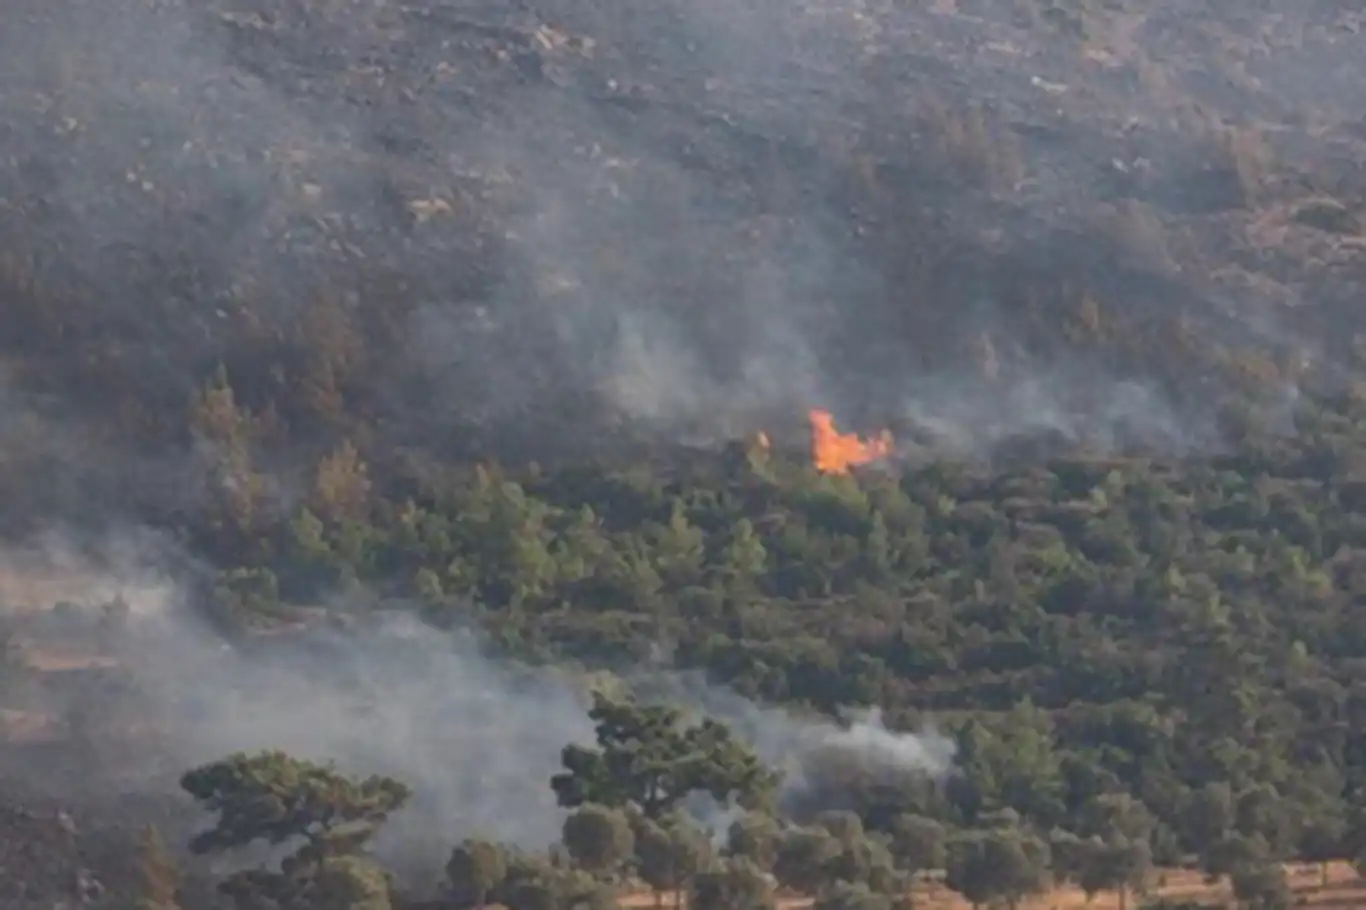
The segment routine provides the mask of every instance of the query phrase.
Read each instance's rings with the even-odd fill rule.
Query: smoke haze
[[[234,647],[202,623],[186,588],[177,585],[165,563],[166,545],[130,538],[78,548],[55,532],[34,546],[1,555],[4,604],[13,610],[22,605],[28,661],[38,667],[95,665],[91,610],[118,598],[130,608],[130,624],[101,648],[132,676],[129,683],[96,699],[104,733],[71,748],[96,750],[80,766],[101,769],[86,785],[97,789],[114,780],[121,791],[172,797],[182,771],[238,751],[275,750],[336,765],[351,774],[390,774],[414,788],[414,799],[385,828],[376,848],[394,868],[418,878],[437,876],[452,844],[469,835],[486,837],[528,848],[544,848],[558,839],[563,816],[548,785],[566,743],[592,744],[591,691],[603,681],[589,674],[523,667],[497,659],[472,633],[440,633],[401,609],[361,613],[346,628],[287,632]],[[931,732],[923,736],[887,731],[876,714],[847,727],[755,704],[689,674],[641,667],[624,678],[644,698],[661,697],[726,721],[769,762],[787,771],[785,793],[798,795],[806,785],[801,773],[805,756],[833,750],[871,769],[941,776],[951,767],[953,743]],[[66,793],[71,780],[47,765],[27,764],[6,771],[22,789]],[[32,707],[61,716],[78,705],[69,695],[39,694]],[[59,617],[48,613],[53,598],[88,611]],[[702,819],[724,830],[718,810],[699,805]]]
[[[1055,432],[1105,447],[1136,441],[1163,450],[1204,449],[1221,441],[1208,429],[1226,391],[1202,356],[1175,355],[1160,339],[1180,325],[1220,363],[1253,346],[1277,361],[1310,350],[1315,370],[1341,369],[1346,310],[1302,281],[1244,264],[1213,269],[1202,236],[1243,230],[1218,138],[1258,117],[1270,128],[1291,115],[1293,95],[1329,71],[1273,28],[1274,62],[1245,49],[1242,18],[1206,23],[1228,57],[1203,61],[1263,79],[1263,91],[1222,88],[1171,55],[1193,39],[1155,9],[1146,22],[1122,6],[1087,14],[1090,63],[1077,63],[1075,40],[1024,2],[1000,10],[826,0],[818,4],[665,2],[624,16],[579,4],[258,3],[253,0],[34,3],[20,4],[0,40],[13,80],[5,95],[0,233],[7,245],[4,294],[39,293],[60,302],[49,317],[20,314],[0,341],[48,357],[53,368],[11,376],[5,394],[46,429],[34,460],[62,479],[43,495],[69,513],[81,499],[175,510],[193,501],[193,477],[175,467],[185,441],[165,427],[222,363],[242,404],[285,420],[294,449],[273,453],[277,467],[308,451],[316,428],[288,395],[322,385],[368,416],[380,443],[545,457],[598,444],[613,427],[667,441],[797,427],[809,407],[825,407],[854,427],[907,421],[936,454],[977,454],[1018,433]],[[1340,65],[1332,20],[1312,11],[1305,31]],[[1199,100],[1209,124],[1174,140],[1165,124]],[[149,449],[122,432],[133,400],[155,430]],[[1065,337],[1079,317],[1098,341],[1090,351]],[[114,447],[106,460],[76,456],[94,438]],[[1355,112],[1325,102],[1320,117],[1349,119]],[[1206,209],[1182,213],[1198,182]],[[1312,295],[1315,313],[1285,315]],[[1284,374],[1273,398],[1300,380]]]

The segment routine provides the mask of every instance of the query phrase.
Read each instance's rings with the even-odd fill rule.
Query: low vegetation
[[[1069,883],[1085,894],[1149,894],[1161,868],[1193,864],[1248,906],[1285,906],[1290,898],[1283,862],[1352,863],[1366,844],[1366,767],[1356,717],[1364,639],[1354,590],[1366,538],[1353,454],[1362,444],[1362,405],[1350,396],[1304,402],[1293,435],[1248,435],[1235,453],[1182,460],[1065,456],[1013,470],[933,463],[917,469],[826,474],[759,443],[664,474],[591,467],[515,474],[489,465],[437,490],[414,483],[381,495],[352,447],[325,460],[312,495],[294,514],[248,528],[223,521],[217,533],[257,559],[220,572],[214,614],[228,635],[279,622],[323,593],[353,586],[413,600],[432,624],[480,624],[508,659],[608,666],[630,662],[666,642],[676,661],[753,698],[831,714],[850,706],[880,706],[893,729],[935,725],[958,746],[949,775],[852,776],[836,764],[808,769],[816,790],[838,779],[840,811],[774,803],[779,777],[722,723],[689,719],[666,705],[600,694],[593,710],[598,748],[565,747],[562,774],[527,786],[551,787],[568,814],[563,850],[540,858],[474,839],[457,846],[449,864],[454,905],[589,906],[641,888],[665,895],[681,890],[710,907],[765,907],[781,891],[809,895],[822,907],[884,907],[929,875],[973,905],[1015,902]],[[385,817],[410,798],[401,781],[357,781],[283,755],[237,756],[186,774],[184,788],[221,817],[217,827],[193,841],[196,851],[228,851],[256,840],[301,844],[276,870],[240,872],[223,884],[247,908],[267,892],[282,906],[314,906],[338,888],[368,908],[390,898],[363,847]],[[743,813],[728,832],[707,833],[688,808],[699,792]]]

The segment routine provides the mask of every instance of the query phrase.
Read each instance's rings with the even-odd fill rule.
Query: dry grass
[[[0,743],[7,745],[40,742],[50,742],[59,738],[63,732],[62,724],[58,719],[45,714],[0,708]]]
[[[954,108],[933,97],[922,102],[921,115],[936,144],[936,152],[946,167],[957,172],[959,177],[977,182],[994,193],[1008,195],[1016,191],[1027,176],[1025,159],[1018,140],[1011,131],[993,120],[986,110],[979,107]]]
[[[1175,275],[1181,268],[1173,256],[1167,235],[1167,230],[1160,216],[1153,207],[1134,199],[1121,199],[1112,206],[1098,206],[1096,224],[1098,230],[1113,238],[1125,257],[1131,265],[1165,275]]]
[[[1322,908],[1349,908],[1366,907],[1366,885],[1348,863],[1330,863],[1325,887],[1319,866],[1295,863],[1287,865],[1287,872],[1295,898],[1295,905]],[[1226,881],[1210,884],[1200,873],[1187,870],[1165,870],[1154,877],[1154,885],[1147,899],[1195,902],[1214,907],[1231,906],[1232,898]],[[1120,910],[1121,904],[1118,893],[1102,893],[1089,901],[1079,889],[1068,886],[1022,902],[1018,910]],[[917,886],[914,905],[919,910],[969,910],[969,905],[959,896],[936,881],[926,881]],[[620,906],[634,910],[644,910],[655,907],[656,898],[648,893],[633,893],[622,897]],[[779,906],[785,910],[798,910],[811,904],[811,898],[788,896],[780,900]],[[1145,901],[1131,895],[1124,906],[1135,909]],[[674,908],[673,896],[664,899],[664,908]]]
[[[24,663],[29,669],[44,673],[55,673],[101,669],[116,669],[120,663],[114,658],[82,651],[61,651],[50,649],[37,649],[25,648],[23,652]]]
[[[1263,134],[1255,129],[1244,127],[1234,127],[1221,130],[1218,135],[1218,148],[1225,158],[1227,165],[1236,174],[1244,205],[1249,208],[1255,208],[1265,200],[1268,190],[1268,185],[1275,167],[1274,156]]]

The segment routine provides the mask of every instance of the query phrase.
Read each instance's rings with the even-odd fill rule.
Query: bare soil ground
[[[1286,866],[1296,905],[1341,910],[1366,906],[1366,884],[1347,863],[1329,863],[1325,885],[1322,869],[1317,865],[1294,863]],[[1232,897],[1226,882],[1210,883],[1198,872],[1180,869],[1167,869],[1155,874],[1152,888],[1146,898],[1200,903],[1214,908],[1231,905]],[[1089,900],[1079,889],[1069,886],[1023,901],[1020,910],[1119,910],[1138,906],[1145,899],[1131,895],[1122,903],[1117,893],[1102,893]],[[935,881],[926,881],[917,886],[915,906],[924,910],[968,910],[969,906],[961,897]],[[623,897],[621,905],[632,910],[645,910],[656,905],[655,897],[647,893],[636,893]],[[798,910],[811,905],[811,898],[788,895],[779,902],[784,910]],[[665,898],[665,907],[672,907],[672,894]]]

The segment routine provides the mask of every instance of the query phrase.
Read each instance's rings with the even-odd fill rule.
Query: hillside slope
[[[0,305],[16,473],[56,469],[94,500],[163,510],[186,506],[196,475],[186,464],[189,400],[224,367],[238,403],[267,418],[270,470],[293,471],[346,436],[386,454],[398,445],[432,453],[543,459],[614,451],[634,436],[653,445],[794,428],[814,405],[861,424],[934,428],[953,450],[979,451],[1016,432],[1044,430],[1185,448],[1218,440],[1209,423],[1235,392],[1279,405],[1298,383],[1355,375],[1361,274],[1362,114],[1348,99],[1358,21],[1333,4],[1272,3],[1257,11],[1222,6],[1091,4],[674,3],[620,17],[589,4],[218,2],[86,4],[21,3],[1,40],[6,69],[0,139]],[[18,484],[13,497],[55,496]],[[95,443],[119,457],[81,457]]]
[[[544,847],[561,821],[546,783],[566,742],[587,734],[578,690],[597,683],[707,702],[789,776],[779,807],[789,828],[847,809],[878,838],[925,819],[968,844],[982,832],[1087,835],[1118,804],[1140,821],[1149,859],[1263,886],[1282,860],[1355,862],[1366,844],[1366,625],[1361,600],[1366,535],[1361,290],[1366,271],[1366,112],[1359,101],[1361,15],[1329,2],[1226,2],[662,0],[637,9],[578,2],[340,2],[336,0],[16,0],[0,38],[0,535],[37,547],[0,560],[5,768],[35,792],[175,790],[172,770],[221,746],[287,740],[413,781],[424,797],[392,851],[443,855],[478,822]],[[789,754],[772,725],[833,725],[868,707],[881,710],[861,727],[910,750],[889,769],[856,749]],[[374,627],[391,606],[467,636],[416,658],[375,655]],[[811,448],[852,428],[878,451],[845,474]],[[925,743],[952,744],[953,774],[931,780]],[[45,844],[52,826],[17,811],[8,827]]]

